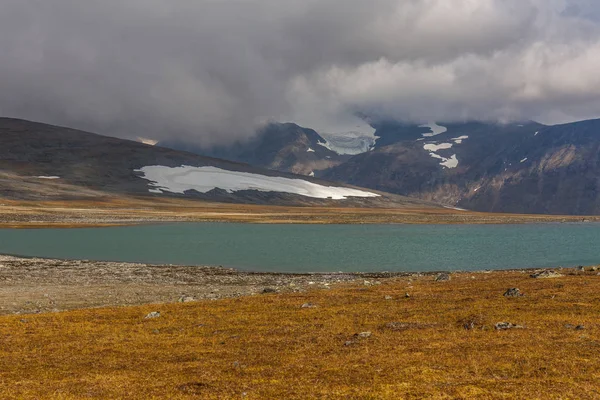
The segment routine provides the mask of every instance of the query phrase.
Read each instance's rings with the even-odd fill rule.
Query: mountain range
[[[350,186],[284,172],[278,172],[244,164],[143,143],[104,136],[78,130],[18,119],[0,118],[0,198],[30,200],[95,198],[105,196],[181,197],[220,202],[283,205],[325,205],[371,207],[401,207],[426,208],[439,206],[430,202]],[[319,155],[334,154],[316,146]]]
[[[476,211],[583,215],[600,213],[600,120],[592,120],[549,126],[531,121],[515,123],[496,123],[480,122],[413,124],[387,120],[374,123],[376,142],[357,155],[338,154],[325,138],[313,130],[293,124],[274,123],[261,130],[256,137],[245,143],[237,143],[227,147],[186,149],[202,154],[234,160],[281,171],[310,175],[331,180]],[[181,143],[162,143],[162,145],[181,148]]]

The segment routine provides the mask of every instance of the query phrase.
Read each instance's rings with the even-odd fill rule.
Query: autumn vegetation
[[[478,224],[600,221],[599,216],[579,216],[508,214],[473,212],[441,207],[406,208],[378,208],[278,206],[217,203],[171,198],[126,197],[117,196],[90,200],[68,200],[30,201],[0,200],[0,228],[26,228],[107,226],[151,222],[232,222],[255,223],[303,223],[324,224],[337,223],[341,224],[360,223],[457,224],[471,223]]]
[[[298,293],[270,293],[224,300],[81,310],[34,315],[0,316],[0,397],[24,399],[192,399],[303,399],[312,398],[335,399],[513,399],[600,399],[600,324],[600,276],[595,272],[564,269],[560,278],[534,279],[524,271],[452,274],[449,282],[437,282],[432,275],[399,277],[341,285]],[[510,287],[517,287],[524,296],[506,297],[502,294]],[[495,323],[508,322],[521,327],[497,331]],[[153,310],[161,313],[159,318],[144,319]]]

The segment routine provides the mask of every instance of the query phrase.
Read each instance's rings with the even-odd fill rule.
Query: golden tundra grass
[[[75,399],[85,398],[117,399],[347,399],[399,399],[403,398],[466,399],[585,399],[600,398],[600,277],[594,272],[572,273],[555,279],[531,279],[526,273],[512,272],[454,274],[450,282],[434,282],[432,277],[384,279],[377,287],[358,284],[294,294],[270,294],[227,300],[121,308],[93,309],[52,314],[2,317],[0,321],[0,398]],[[495,331],[492,324],[502,321],[525,325],[525,329]],[[521,298],[505,298],[501,295],[509,287],[518,287],[526,295]],[[409,329],[396,331],[384,328],[387,322],[410,322]],[[145,314],[159,310],[161,318],[144,320]],[[355,339],[353,334],[371,330],[369,338]],[[585,324],[585,330],[567,329],[566,324]],[[473,320],[477,329],[465,330],[462,325]],[[317,304],[318,308],[300,308],[306,302]]]
[[[0,228],[26,228],[107,226],[140,222],[192,221],[205,222],[290,223],[310,223],[317,224],[340,223],[398,223],[421,224],[464,224],[562,222],[600,221],[600,216],[588,216],[532,215],[473,212],[444,208],[362,208],[340,207],[303,207],[231,204],[168,198],[151,199],[147,197],[134,198],[128,197],[108,197],[94,200],[36,201],[17,201],[0,199]],[[114,223],[114,218],[122,218],[128,221],[124,223]]]

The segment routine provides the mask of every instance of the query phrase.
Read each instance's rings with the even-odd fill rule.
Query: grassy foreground
[[[414,398],[482,398],[573,399],[600,398],[600,277],[594,272],[561,271],[565,276],[549,279],[532,279],[527,272],[455,273],[449,282],[435,282],[431,276],[384,279],[377,285],[347,284],[330,289],[288,294],[267,294],[226,300],[120,308],[93,309],[51,314],[0,317],[0,398],[37,399],[121,398],[284,399],[328,398],[385,399]],[[497,331],[493,324],[503,321],[521,325],[525,328]],[[514,298],[502,297],[508,287],[518,287],[525,296]],[[150,311],[160,311],[160,318],[143,319]],[[360,338],[353,334],[370,331],[370,337]],[[316,308],[300,308],[309,301]],[[586,329],[573,329],[581,323]]]

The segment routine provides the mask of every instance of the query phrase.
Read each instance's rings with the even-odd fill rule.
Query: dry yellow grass
[[[600,345],[598,320],[600,313],[600,278],[595,272],[577,273],[554,279],[533,279],[521,272],[473,273],[454,274],[450,282],[434,282],[431,276],[389,279],[376,286],[350,285],[298,294],[271,294],[219,301],[73,311],[64,313],[0,318],[0,385],[2,398],[44,399],[114,398],[141,399],[228,399],[299,399],[316,398],[395,399],[404,398],[471,399],[475,398],[572,399],[600,398]],[[492,324],[503,321],[521,324],[526,328],[495,332]],[[501,295],[509,287],[519,287],[526,296],[519,298],[506,298]],[[407,329],[395,331],[384,327],[389,322],[410,322]],[[161,311],[161,317],[147,320],[143,318],[150,311]],[[370,338],[356,339],[353,334],[371,330]],[[466,330],[461,325],[466,321],[475,321],[476,329]],[[568,329],[565,324],[585,324],[585,330]],[[306,302],[317,304],[318,308],[299,308]]]
[[[117,225],[148,222],[186,221],[209,222],[284,223],[309,223],[316,224],[339,223],[408,223],[412,224],[515,223],[600,221],[600,216],[570,216],[509,214],[470,212],[444,208],[390,208],[312,207],[297,207],[229,204],[167,198],[161,199],[114,197],[93,200],[45,201],[20,201],[0,200],[0,228],[35,228],[54,227],[61,228]]]

